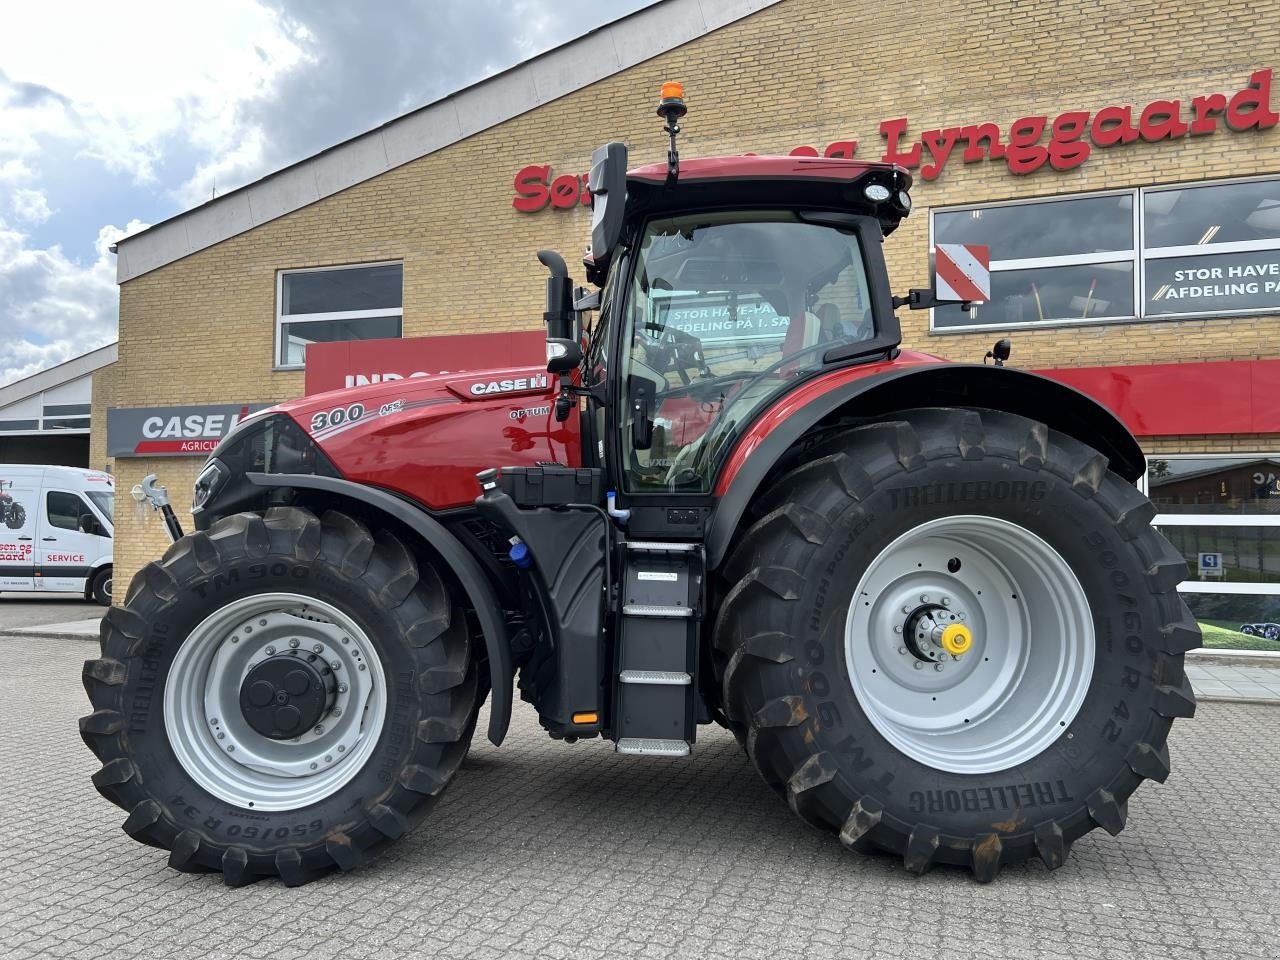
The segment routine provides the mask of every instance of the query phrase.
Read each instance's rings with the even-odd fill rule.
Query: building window
[[[1280,309],[1280,178],[1221,183],[1174,189],[1144,190],[1142,194],[1145,316],[1167,316],[1242,313],[1251,314]]]
[[[305,366],[305,349],[309,343],[392,338],[402,337],[402,292],[403,266],[400,262],[280,271],[277,276],[276,367],[296,370]]]
[[[931,242],[987,243],[991,248],[992,300],[963,312],[956,304],[933,310],[933,331],[1026,327],[1241,313],[1252,314],[1280,309],[1280,179],[1270,178],[1134,190],[937,210],[931,214]]]
[[[72,404],[43,404],[43,414],[44,418],[56,417],[89,416],[91,412],[91,403],[76,403]]]
[[[1159,511],[1153,522],[1188,562],[1188,578],[1179,588],[1202,629],[1206,646],[1280,650],[1280,453],[1251,455],[1150,456],[1145,480],[1146,492]]]

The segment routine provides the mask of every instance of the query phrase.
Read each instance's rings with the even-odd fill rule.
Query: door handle
[[[44,542],[56,542],[57,538],[55,537],[44,537],[40,539]]]
[[[21,536],[17,538],[20,541],[32,541],[34,538],[27,536]]]

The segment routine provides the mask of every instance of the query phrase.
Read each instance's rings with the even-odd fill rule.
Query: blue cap
[[[532,557],[528,547],[522,540],[511,545],[508,555],[512,562],[518,567],[522,569],[530,569],[533,564]]]

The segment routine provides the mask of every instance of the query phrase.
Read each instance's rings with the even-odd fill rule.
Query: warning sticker
[[[638,571],[638,579],[642,581],[651,581],[674,582],[678,582],[678,575],[676,572],[664,571]]]

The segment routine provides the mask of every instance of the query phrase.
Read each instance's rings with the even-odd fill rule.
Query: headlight
[[[206,504],[218,491],[224,485],[230,474],[226,466],[219,460],[215,458],[210,460],[201,472],[194,484],[193,501],[191,512],[195,514],[202,510]]]
[[[864,188],[864,194],[868,200],[877,203],[885,201],[891,196],[891,192],[888,187],[878,183],[872,183]]]

